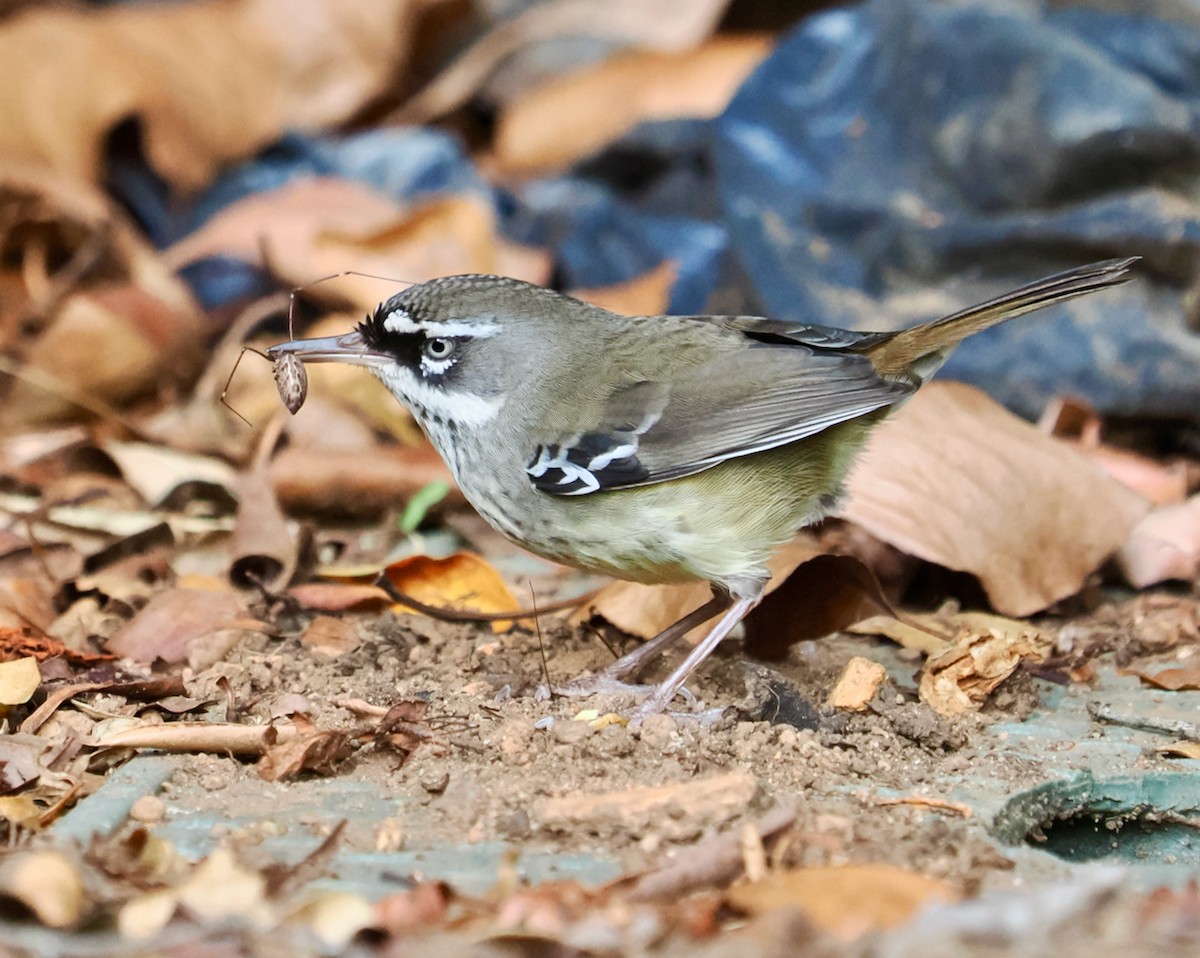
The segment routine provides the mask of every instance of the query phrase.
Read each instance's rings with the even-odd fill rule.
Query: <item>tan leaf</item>
[[[736,908],[754,915],[783,907],[798,907],[821,929],[845,939],[853,939],[865,933],[894,927],[903,923],[928,904],[956,902],[960,896],[949,883],[889,865],[869,864],[864,865],[817,867],[772,873],[760,882],[736,886],[727,893],[728,901]]]
[[[31,911],[41,923],[52,928],[65,928],[75,925],[83,915],[85,903],[83,881],[76,863],[59,852],[49,851],[34,851],[12,854],[0,861],[0,897],[14,899]]]
[[[245,473],[237,485],[239,501],[236,526],[230,546],[231,562],[229,570],[230,581],[239,588],[264,588],[270,591],[276,591],[288,585],[295,570],[299,555],[298,543],[291,533],[273,489],[265,466],[258,466]]]
[[[41,683],[41,679],[37,659],[32,656],[28,656],[0,663],[0,706],[9,706],[23,704],[30,699]]]
[[[299,640],[303,646],[316,652],[331,657],[348,653],[359,647],[361,640],[357,628],[353,622],[332,616],[320,615],[314,618]],[[377,589],[379,593],[386,595],[383,590]]]
[[[927,624],[933,629],[939,632],[944,631],[937,620],[930,621],[933,617],[914,615],[905,616],[909,621],[903,621],[888,615],[876,615],[848,626],[845,631],[855,634],[880,636],[888,639],[907,649],[913,649],[929,655],[935,654],[945,649],[951,643],[949,638],[944,639],[917,626]],[[956,628],[951,634],[958,633]]]
[[[923,559],[978,576],[994,608],[1008,615],[1028,615],[1077,592],[1087,577],[1121,545],[1148,508],[1146,500],[1105,475],[1077,451],[1038,432],[976,390],[960,383],[931,383],[877,430],[848,480],[849,495],[840,512],[882,540]]]
[[[213,924],[234,919],[247,920],[262,927],[271,914],[265,900],[266,882],[263,876],[240,865],[228,848],[220,847],[196,867],[188,879],[176,889],[177,901],[203,924]]]
[[[393,603],[387,592],[379,586],[362,582],[312,582],[296,585],[287,591],[305,609],[333,612],[366,609],[383,609]],[[324,618],[319,616],[314,624]]]
[[[565,166],[597,151],[642,121],[683,117],[711,117],[720,113],[749,73],[771,50],[772,40],[762,35],[718,36],[692,50],[671,54],[642,51],[628,52],[545,83],[511,102],[501,113],[496,133],[495,156],[500,168],[513,173]]]
[[[235,486],[236,474],[226,461],[213,457],[180,452],[158,444],[110,440],[100,444],[103,451],[115,461],[123,477],[142,497],[145,502],[153,506],[159,505],[171,492],[181,485],[192,482],[205,482],[230,490]]]
[[[362,4],[317,0],[298,6],[286,0],[202,0],[190,3],[124,5],[104,8],[42,7],[3,22],[0,37],[0,154],[99,183],[106,140],[114,126],[132,116],[140,119],[147,156],[157,172],[179,187],[195,188],[207,183],[222,163],[248,155],[289,129],[320,129],[347,118],[389,86],[403,66],[411,40],[413,18],[425,4],[408,0],[383,0]]]

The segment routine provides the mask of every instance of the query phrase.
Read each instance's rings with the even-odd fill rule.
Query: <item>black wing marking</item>
[[[651,477],[649,471],[638,459],[638,434],[631,432],[600,433],[593,432],[572,437],[559,444],[539,445],[526,468],[535,489],[557,495],[583,495],[603,489],[643,484]]]

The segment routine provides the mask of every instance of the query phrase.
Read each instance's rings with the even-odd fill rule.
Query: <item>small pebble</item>
[[[156,824],[164,820],[166,808],[162,800],[153,795],[144,795],[135,800],[130,809],[129,818],[143,824]]]
[[[587,722],[570,720],[556,723],[552,730],[552,734],[557,742],[565,744],[575,744],[585,740],[594,734],[594,730]]]
[[[677,737],[678,731],[678,725],[674,718],[666,714],[656,714],[647,717],[642,723],[640,733],[642,742],[649,747],[662,750],[670,746]]]

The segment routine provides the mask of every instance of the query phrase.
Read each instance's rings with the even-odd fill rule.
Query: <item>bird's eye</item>
[[[456,344],[453,339],[442,337],[426,339],[423,348],[425,356],[432,360],[443,361],[451,357],[456,349]]]

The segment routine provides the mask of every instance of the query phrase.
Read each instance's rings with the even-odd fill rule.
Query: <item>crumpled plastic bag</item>
[[[748,80],[715,126],[714,158],[732,247],[770,315],[855,328],[891,328],[956,309],[1048,273],[1093,259],[1137,254],[1145,258],[1139,281],[1002,327],[964,343],[943,375],[975,383],[1021,413],[1036,414],[1051,395],[1074,394],[1107,411],[1193,417],[1200,411],[1200,334],[1186,327],[1179,293],[1200,264],[1200,211],[1192,197],[1200,194],[1200,33],[1180,23],[1086,10],[1039,12],[1009,3],[941,4],[910,0],[875,0],[862,6],[827,12],[804,21]]]

